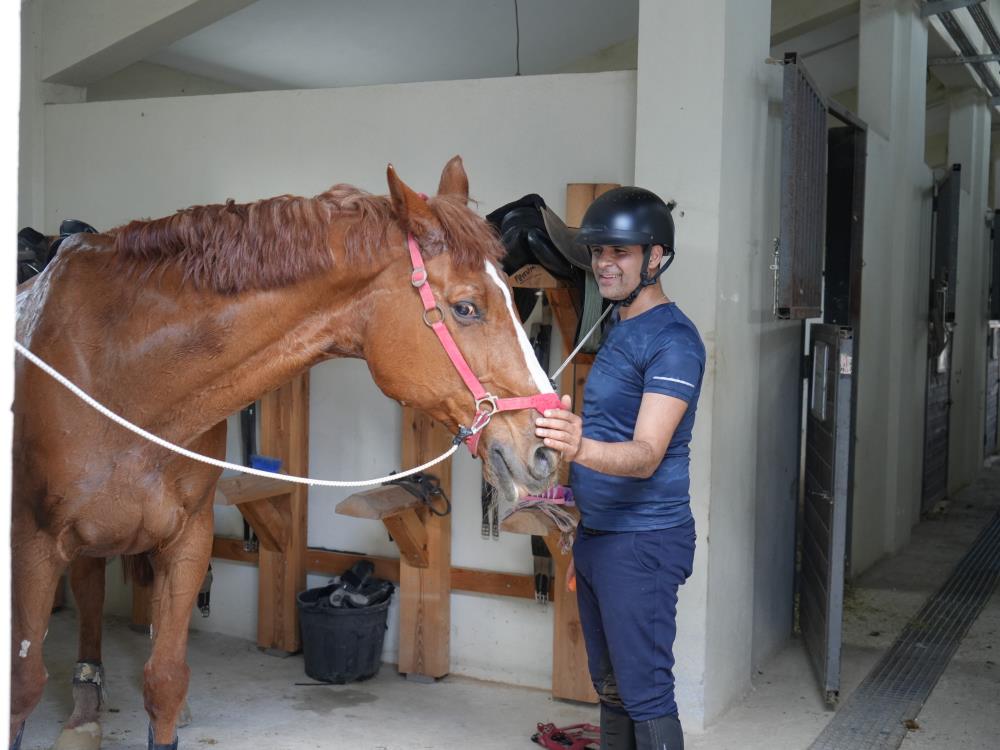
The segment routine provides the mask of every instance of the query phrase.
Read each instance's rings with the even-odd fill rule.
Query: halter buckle
[[[422,267],[418,268],[414,268],[411,274],[411,283],[413,287],[418,288],[422,286],[427,282],[428,276],[426,268]]]

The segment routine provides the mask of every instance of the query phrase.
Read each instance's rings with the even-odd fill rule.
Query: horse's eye
[[[460,301],[452,305],[452,310],[457,319],[461,321],[468,322],[478,320],[481,316],[478,308],[474,303],[467,301]]]

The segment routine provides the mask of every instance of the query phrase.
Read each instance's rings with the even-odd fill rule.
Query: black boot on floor
[[[636,750],[683,750],[684,744],[682,729],[678,717],[673,715],[669,715],[654,719],[635,723]]]
[[[601,750],[636,750],[633,720],[625,713],[611,709],[602,703],[601,708],[600,726],[601,732]]]

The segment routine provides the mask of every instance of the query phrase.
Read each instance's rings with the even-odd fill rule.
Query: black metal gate
[[[925,404],[925,427],[921,509],[924,513],[932,511],[938,503],[946,498],[948,482],[951,366],[951,331],[955,317],[955,296],[961,167],[953,164],[944,180],[937,186],[934,201],[934,221],[928,332],[928,362]]]
[[[779,318],[803,319],[821,315],[826,187],[827,134],[827,105],[825,99],[794,53],[787,53],[784,60],[780,233],[775,246],[774,313]]]
[[[810,329],[811,345],[811,369],[808,386],[805,473],[805,494],[803,504],[799,622],[803,638],[828,703],[836,703],[839,695],[843,600],[848,512],[851,488],[852,431],[851,408],[853,388],[854,342],[852,328],[815,323]]]

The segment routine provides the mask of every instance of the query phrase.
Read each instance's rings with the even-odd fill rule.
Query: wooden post
[[[554,561],[554,579],[551,587],[554,594],[554,627],[553,650],[552,695],[558,698],[591,703],[598,703],[598,697],[591,682],[576,593],[566,590],[566,575],[573,556],[571,552],[563,553],[559,546],[560,531],[552,531],[545,536],[545,541]]]
[[[400,560],[400,628],[399,671],[415,678],[439,678],[450,672],[451,519],[451,515],[440,517],[421,509],[420,514],[426,533],[427,567],[413,567],[404,556]],[[418,465],[442,453],[450,446],[452,435],[442,426],[427,416],[408,407],[403,407],[402,466]],[[439,478],[441,489],[451,498],[451,462],[443,462],[434,467],[433,473]]]
[[[152,619],[152,585],[143,586],[132,580],[132,601],[130,629],[148,634]]]
[[[307,486],[294,484],[287,503],[275,504],[274,510],[284,516],[282,525],[287,531],[283,552],[261,546],[259,558],[258,646],[278,654],[291,654],[301,649],[296,595],[306,587],[305,555],[307,540]],[[261,399],[259,444],[261,454],[281,459],[283,472],[303,476],[308,476],[309,387],[309,374],[304,373],[280,388],[267,394]]]

